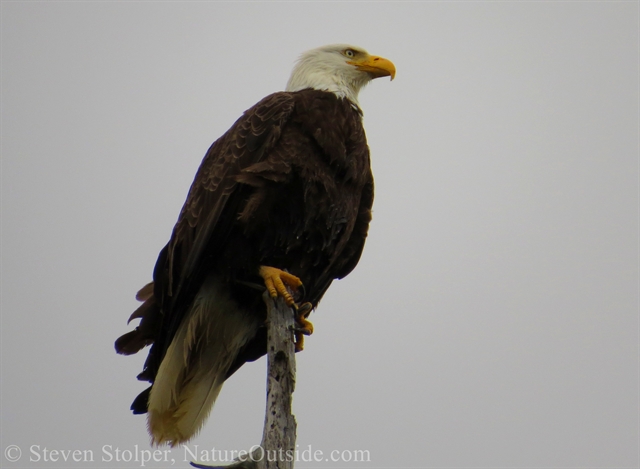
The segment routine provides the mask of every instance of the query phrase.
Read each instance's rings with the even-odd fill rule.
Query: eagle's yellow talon
[[[286,287],[296,290],[303,286],[302,282],[299,278],[280,269],[268,266],[261,266],[259,270],[259,274],[264,280],[265,285],[270,296],[275,299],[278,295],[282,296],[289,307],[293,307],[296,311],[295,346],[295,351],[298,352],[304,350],[304,335],[311,335],[313,332],[313,324],[306,319],[309,315],[313,307],[311,303],[307,302],[300,305],[296,304]]]
[[[295,335],[295,352],[299,352],[303,350],[304,350],[304,336],[301,332],[296,332]]]
[[[296,352],[302,351],[304,348],[304,336],[313,334],[314,329],[313,324],[306,319],[312,311],[313,307],[311,303],[307,302],[300,305],[295,305],[296,314],[295,343],[295,348]]]
[[[297,309],[299,313],[296,317],[297,326],[295,330],[295,351],[298,352],[302,351],[304,348],[304,336],[313,334],[314,329],[313,324],[305,318],[310,314],[312,307],[310,303],[305,303]]]
[[[271,297],[275,299],[279,295],[283,297],[287,305],[291,307],[295,305],[294,299],[287,290],[288,287],[296,291],[302,285],[302,281],[297,277],[280,269],[268,266],[261,266],[259,270],[259,275],[264,279],[265,285]]]
[[[313,324],[309,321],[302,315],[299,315],[296,320],[297,324],[299,325],[298,332],[305,335],[310,335],[313,333],[314,329]]]

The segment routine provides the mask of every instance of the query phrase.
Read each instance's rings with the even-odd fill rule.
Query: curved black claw
[[[299,305],[296,304],[296,309],[298,316],[301,316],[305,318],[308,318],[313,308],[313,306],[310,302],[306,302]]]

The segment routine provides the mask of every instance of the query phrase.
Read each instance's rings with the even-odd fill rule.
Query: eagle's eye
[[[350,49],[346,49],[344,52],[344,55],[347,57],[352,58],[356,55],[355,51],[354,51]]]

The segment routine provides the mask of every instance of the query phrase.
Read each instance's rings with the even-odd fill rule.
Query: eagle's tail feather
[[[116,340],[115,344],[115,348],[118,354],[129,355],[136,353],[144,347],[153,343],[161,323],[161,314],[159,306],[153,295],[150,295],[143,299],[144,303],[130,315],[129,322],[134,319],[141,318],[140,324],[132,331],[123,335]]]
[[[136,397],[131,405],[130,409],[133,411],[133,414],[143,414],[147,412],[148,403],[150,392],[152,387],[149,386]]]
[[[233,363],[240,349],[254,337],[259,326],[259,318],[240,310],[237,304],[230,299],[221,281],[213,276],[204,282],[189,312],[180,326],[162,361],[149,396],[148,415],[148,426],[153,445],[167,443],[173,446],[186,442],[201,429],[222,387],[228,370]]]

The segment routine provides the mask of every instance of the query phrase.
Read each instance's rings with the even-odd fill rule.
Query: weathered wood
[[[292,469],[296,437],[296,421],[292,413],[292,394],[295,388],[296,365],[294,343],[294,317],[293,312],[279,296],[276,302],[270,298],[265,296],[268,312],[268,357],[267,400],[264,431],[261,446],[264,450],[264,457],[257,463],[257,469]]]
[[[292,414],[292,394],[295,388],[296,365],[295,360],[294,331],[295,323],[293,311],[286,304],[283,298],[272,300],[265,291],[264,299],[267,306],[268,341],[267,346],[267,400],[262,441],[260,446],[252,448],[251,453],[241,456],[228,466],[209,466],[191,462],[192,466],[199,468],[252,469],[293,469],[297,426],[295,418]]]

